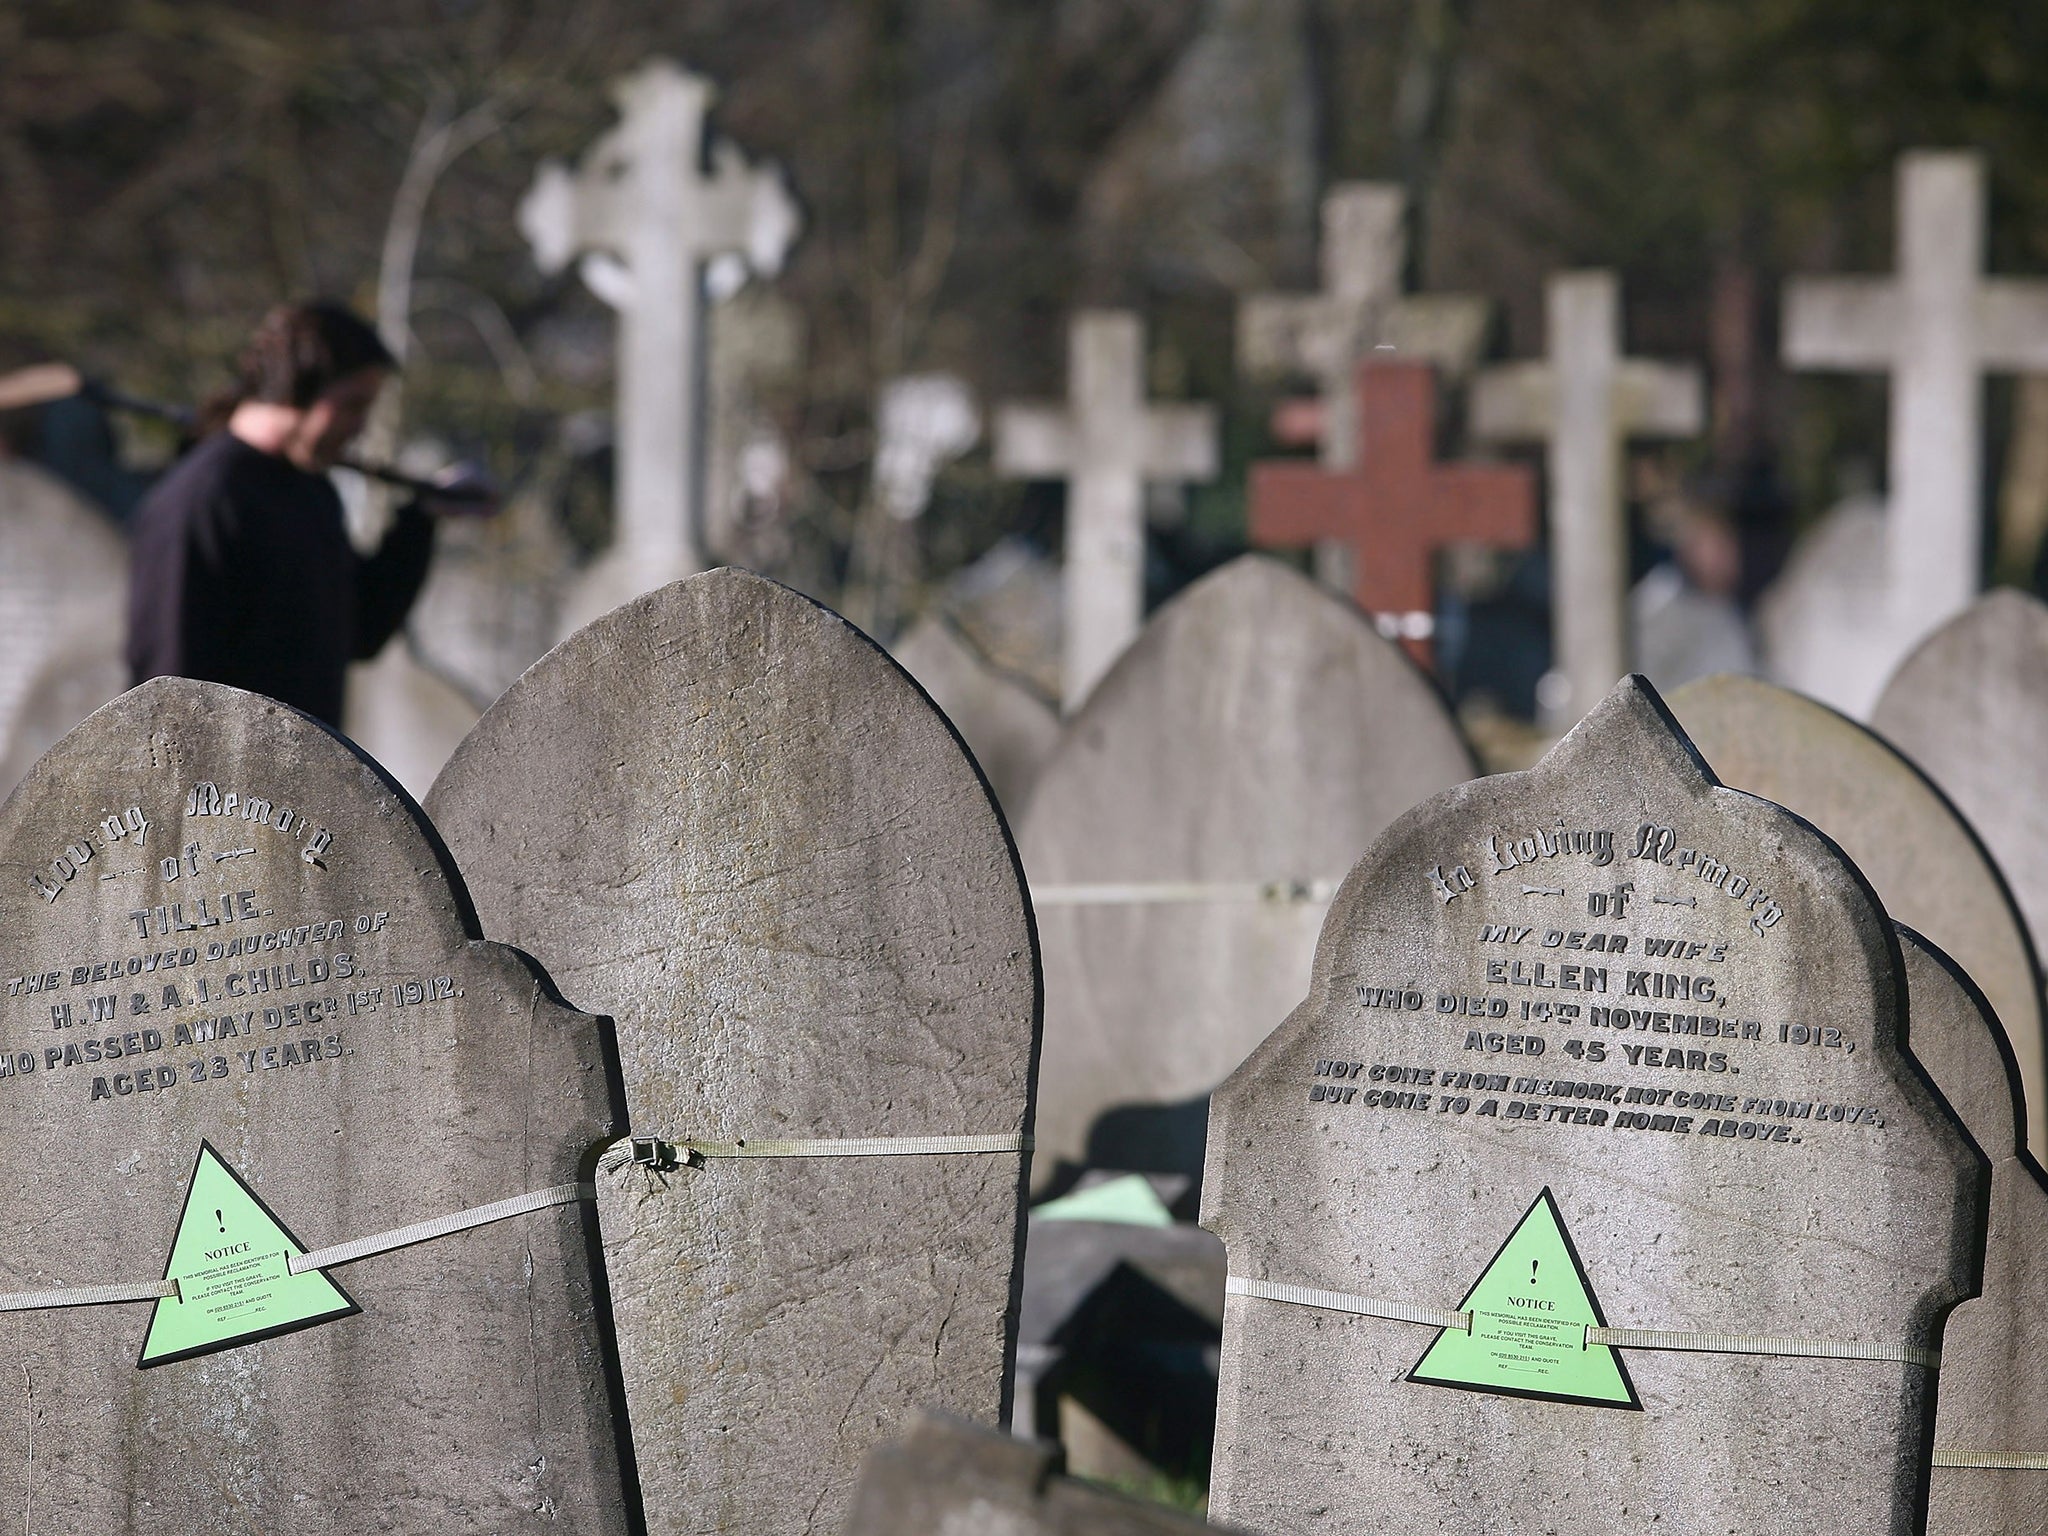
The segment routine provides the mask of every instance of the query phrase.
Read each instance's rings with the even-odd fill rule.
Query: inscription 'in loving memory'
[[[1742,904],[1753,932],[1761,936],[1782,921],[1783,909],[1759,883],[1714,856],[1696,848],[1680,846],[1677,829],[1644,821],[1638,826],[1628,857],[1691,873],[1705,884]],[[1555,828],[1518,837],[1490,834],[1481,846],[1483,874],[1492,878],[1551,858],[1582,856],[1598,867],[1606,867],[1614,861],[1616,840],[1612,829],[1567,829],[1561,820]],[[1454,864],[1448,874],[1440,863],[1423,872],[1432,893],[1446,906],[1476,888],[1477,882],[1466,863]],[[1612,894],[1593,893],[1600,906],[1595,915],[1606,914]]]
[[[1593,920],[1481,922],[1465,936],[1482,948],[1470,980],[1407,978],[1394,985],[1354,983],[1358,1008],[1421,1022],[1419,1015],[1458,1025],[1440,1046],[1488,1058],[1541,1058],[1558,1048],[1578,1066],[1627,1073],[1620,1081],[1597,1083],[1446,1067],[1318,1060],[1306,1101],[1355,1113],[1508,1122],[1793,1146],[1820,1125],[1881,1131],[1885,1117],[1870,1105],[1837,1102],[1789,1084],[1732,1091],[1745,1072],[1777,1076],[1804,1059],[1847,1059],[1858,1043],[1843,1027],[1729,1016],[1742,971],[1730,962],[1733,941],[1719,934],[1624,931],[1624,923],[1712,920],[1692,882],[1726,896],[1759,939],[1779,928],[1785,909],[1756,879],[1701,848],[1682,845],[1677,828],[1643,820],[1627,839],[1606,828],[1572,828],[1561,818],[1548,830],[1487,834],[1467,862],[1431,866],[1423,876],[1438,906],[1448,906],[1488,882],[1507,879],[1507,901],[1563,902]],[[1570,892],[1567,862],[1605,871],[1602,886]],[[1716,1091],[1658,1086],[1676,1072],[1689,1081],[1725,1081]],[[1675,888],[1667,877],[1646,878],[1645,863],[1686,876]],[[1551,953],[1542,958],[1486,958],[1502,949]],[[1712,1008],[1713,1012],[1671,1010],[1672,1002]],[[1661,960],[1686,967],[1667,971],[1642,962]],[[1632,867],[1638,878],[1614,880]],[[1594,994],[1584,1002],[1560,994]]]
[[[96,826],[69,839],[43,870],[30,872],[30,884],[46,903],[53,903],[102,855],[110,855],[131,841],[137,849],[144,847],[151,822],[140,806],[131,806],[122,812],[106,814]],[[265,795],[222,790],[212,781],[199,781],[188,790],[183,814],[189,819],[221,817],[237,819],[251,828],[294,840],[310,826],[305,816]],[[181,855],[164,857],[159,862],[159,873],[164,880],[178,880],[189,862],[191,875],[198,875],[199,846],[189,843]],[[299,853],[303,862],[320,868],[333,840],[327,829],[314,827]],[[218,863],[253,855],[254,846],[217,851],[211,857]],[[102,873],[102,879],[116,878],[132,869]]]

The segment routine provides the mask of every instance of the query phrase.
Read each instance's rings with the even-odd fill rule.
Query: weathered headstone
[[[908,1424],[901,1439],[875,1448],[863,1464],[858,1495],[844,1529],[844,1536],[1160,1536],[1214,1529],[1197,1518],[1066,1477],[1054,1447],[1017,1440],[988,1429],[924,1413]]]
[[[970,645],[954,624],[941,615],[918,621],[891,649],[897,661],[922,686],[957,729],[987,777],[1006,816],[1013,821],[1022,814],[1037,775],[1059,740],[1059,719],[1054,709],[1021,681],[996,669]]]
[[[1903,1052],[1905,1009],[1896,938],[1867,886],[1834,846],[1779,806],[1719,786],[1645,683],[1628,678],[1533,770],[1474,781],[1409,812],[1376,842],[1331,905],[1307,998],[1213,1097],[1203,1214],[1230,1254],[1212,1510],[1275,1536],[1354,1529],[1360,1509],[1398,1510],[1408,1526],[1465,1532],[1909,1530],[1923,1493],[1941,1312],[1976,1289],[1985,1161]]]
[[[826,1533],[841,1519],[861,1454],[921,1403],[999,1423],[1015,1312],[1014,1280],[1037,1019],[1036,959],[1017,861],[988,792],[951,731],[910,680],[844,620],[781,586],[723,569],[648,594],[558,646],[495,703],[444,772],[429,805],[472,890],[486,932],[514,936],[552,966],[566,997],[614,1017],[634,1133],[675,1145],[682,1167],[628,1165],[600,1173],[599,1202],[628,1409],[650,1532]],[[901,1139],[964,1136],[1007,1150],[918,1152]]]
[[[1146,401],[1144,332],[1137,316],[1116,310],[1078,313],[1070,326],[1068,401],[1063,405],[1004,405],[995,418],[995,460],[998,473],[1025,479],[1063,478],[1068,482],[1063,555],[1062,704],[1071,713],[1142,627],[1144,612],[1144,485],[1213,479],[1219,466],[1215,407],[1204,404],[1150,405]]]
[[[569,599],[563,618],[565,632],[641,592],[701,568],[702,400],[699,387],[704,263],[721,252],[744,252],[756,271],[775,272],[795,234],[800,217],[777,168],[749,166],[737,146],[720,140],[706,154],[706,118],[716,91],[709,81],[658,58],[613,84],[621,121],[592,147],[575,173],[555,161],[544,164],[519,210],[520,225],[543,272],[556,272],[581,255],[580,273],[595,293],[620,313],[617,406],[618,488],[615,539]]]
[[[1556,273],[1547,282],[1548,361],[1511,363],[1484,370],[1475,378],[1470,417],[1475,437],[1499,441],[1546,442],[1555,671],[1565,684],[1544,705],[1556,724],[1570,725],[1604,695],[1627,667],[1628,540],[1623,495],[1624,444],[1630,437],[1683,437],[1698,434],[1704,423],[1703,384],[1698,368],[1627,358],[1622,351],[1619,283],[1611,271]]]
[[[2048,372],[2048,283],[1983,277],[1985,230],[1984,162],[1979,154],[1915,152],[1901,157],[1898,174],[1896,278],[1796,278],[1787,286],[1782,350],[1790,368],[1889,372],[1892,382],[1889,436],[1889,513],[1884,548],[1890,620],[1906,646],[1967,605],[1981,587],[1982,374],[1988,371]]]
[[[1671,711],[1723,783],[1773,801],[1800,815],[1836,841],[1867,878],[1892,919],[1926,934],[1954,957],[1986,992],[2009,1036],[2026,1087],[2030,1143],[2048,1146],[2048,1061],[2044,1061],[2041,984],[2033,944],[2003,878],[1968,824],[1925,775],[1881,737],[1826,707],[1758,679],[1723,676],[1686,687],[1670,697]]]
[[[1039,1093],[1037,1177],[1043,1184],[1071,1164],[1199,1175],[1206,1096],[1283,1017],[1306,983],[1320,901],[1345,866],[1403,809],[1475,772],[1469,752],[1434,687],[1350,605],[1268,558],[1245,557],[1196,583],[1164,608],[1064,732],[1033,793],[1019,835],[1037,909],[1046,980],[1046,1037]]]
[[[124,542],[107,521],[59,480],[28,464],[0,458],[0,795],[13,786],[45,749],[127,684],[121,648],[126,622],[128,559]]]
[[[1336,470],[1295,460],[1262,461],[1251,466],[1248,532],[1254,543],[1268,548],[1338,543],[1351,551],[1352,596],[1388,638],[1400,638],[1425,665],[1430,660],[1435,614],[1433,587],[1435,556],[1447,545],[1465,542],[1518,549],[1536,540],[1534,477],[1521,465],[1435,463],[1435,382],[1428,367],[1410,364],[1361,364],[1353,395],[1358,413],[1353,467]]]
[[[9,1524],[54,1533],[359,1532],[370,1529],[617,1533],[626,1529],[579,1183],[595,1150],[615,1134],[599,1021],[566,1010],[530,961],[477,937],[461,885],[415,806],[350,745],[282,705],[215,685],[159,678],[109,704],[52,750],[0,810],[0,932],[5,932],[0,1216],[0,1340],[23,1395],[24,1433],[0,1444],[0,1494]],[[360,1258],[316,1251],[532,1194],[529,1213]],[[20,1293],[155,1281],[178,1281],[154,1306],[53,1304],[13,1311]],[[321,1267],[290,1274],[286,1257],[310,1247]]]
[[[2039,1163],[2023,1151],[2014,1061],[2004,1047],[1999,1021],[1970,977],[1949,957],[1903,926],[1900,935],[1910,999],[1912,1052],[1992,1161],[1982,1293],[1953,1309],[1944,1324],[1927,1525],[1928,1536],[2028,1536],[2042,1528],[2044,1473],[2048,1473],[2048,1316],[2041,1304],[2048,1281],[2048,1187]]]
[[[2048,942],[2048,821],[2037,785],[2043,763],[2048,761],[2048,606],[2009,588],[1989,592],[1926,639],[1906,658],[1880,696],[1870,718],[1873,727],[1928,775],[1974,829],[2024,918],[2037,962]],[[2039,1049],[2025,1038],[2028,1012],[2016,1003],[2009,1019],[2002,1000],[1994,999],[2024,1065],[2034,1056],[2028,1088],[2029,1125],[2042,1126],[2048,1094],[2040,1089]],[[1951,937],[1930,919],[1920,926],[1947,947]],[[1970,966],[1958,939],[1952,952]]]

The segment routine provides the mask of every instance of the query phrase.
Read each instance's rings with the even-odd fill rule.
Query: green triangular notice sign
[[[1620,1355],[1606,1345],[1586,1345],[1584,1328],[1606,1324],[1549,1188],[1545,1187],[1459,1305],[1473,1317],[1471,1333],[1444,1328],[1407,1378],[1413,1382],[1554,1401],[1633,1409],[1641,1406]]]
[[[164,1275],[179,1283],[179,1295],[157,1300],[138,1365],[149,1368],[278,1335],[361,1311],[355,1302],[321,1271],[290,1274],[286,1261],[308,1251],[207,1142],[202,1143]]]

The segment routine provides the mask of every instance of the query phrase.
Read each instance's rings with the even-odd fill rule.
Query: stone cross
[[[621,121],[594,145],[575,172],[554,161],[544,165],[518,211],[520,224],[543,271],[555,272],[580,255],[585,282],[619,313],[617,526],[613,544],[570,604],[568,628],[636,594],[701,567],[703,272],[707,260],[743,250],[755,271],[777,270],[800,220],[778,168],[749,165],[739,148],[724,140],[711,145],[706,174],[706,118],[716,92],[709,81],[658,59],[613,84]]]
[[[1273,559],[1250,554],[1197,581],[1159,609],[1118,669],[1066,725],[1018,825],[1018,842],[1034,882],[1045,989],[1045,1040],[1038,1081],[1037,1183],[1045,1187],[1068,1165],[1199,1176],[1207,1095],[1267,1033],[1300,991],[1312,954],[1319,907],[1315,899],[1400,811],[1474,774],[1470,752],[1436,689],[1351,605]],[[1200,769],[1162,776],[1158,764],[1198,764]]]
[[[725,568],[649,593],[561,643],[498,699],[445,769],[428,800],[487,929],[557,965],[559,986],[612,1018],[633,1132],[668,1142],[670,1156],[599,1165],[598,1201],[623,1387],[650,1536],[718,1531],[829,1533],[839,1528],[863,1452],[926,1405],[989,1423],[1003,1422],[1038,1011],[1036,951],[1017,858],[987,788],[950,727],[907,676],[846,621],[783,586]]]
[[[1594,1536],[1685,1530],[1910,1531],[1923,1500],[1943,1313],[1979,1287],[1988,1168],[1962,1125],[1906,1054],[1906,987],[1892,924],[1842,850],[1790,811],[1719,784],[1645,682],[1628,677],[1531,771],[1487,776],[1414,807],[1376,840],[1332,901],[1305,999],[1212,1096],[1201,1216],[1229,1253],[1211,1515],[1257,1530],[1328,1536],[1359,1529],[1360,1511],[1397,1510],[1414,1529]],[[1797,1478],[1751,1478],[1790,1432],[1803,1446]]]
[[[2044,1052],[2043,1002],[2033,943],[2008,881],[1947,795],[1896,747],[1870,729],[1798,693],[1752,677],[1723,675],[1688,684],[1669,697],[1670,708],[1723,783],[1762,796],[1805,818],[1840,844],[1870,882],[1891,918],[1939,943],[1986,993],[2009,1040],[2029,1110],[2025,1141],[2048,1148],[2048,1052]],[[1916,1006],[1913,1040],[1917,1052],[1925,1043]]]
[[[587,1192],[588,1160],[615,1136],[604,1023],[564,1008],[534,961],[480,938],[462,882],[420,810],[351,743],[274,701],[210,683],[162,677],[123,694],[53,747],[0,809],[0,1101],[0,1293],[59,1293],[29,1310],[0,1309],[0,1343],[34,1431],[0,1438],[0,1507],[9,1526],[62,1536],[274,1530],[337,1536],[377,1529],[623,1536],[627,1529]],[[140,1283],[144,1297],[73,1305],[82,1288]],[[468,1229],[444,1220],[509,1202],[516,1210]]]
[[[1483,297],[1449,294],[1402,295],[1401,289],[1407,249],[1404,189],[1394,184],[1348,183],[1332,187],[1322,203],[1321,291],[1311,294],[1256,294],[1243,299],[1237,316],[1240,365],[1255,378],[1301,373],[1315,378],[1321,397],[1321,457],[1327,469],[1353,468],[1361,447],[1356,431],[1358,412],[1353,390],[1359,364],[1376,354],[1435,364],[1455,376],[1470,370],[1483,344],[1490,306]]]
[[[1518,549],[1535,541],[1536,521],[1533,475],[1525,466],[1433,462],[1435,386],[1432,370],[1420,364],[1362,363],[1355,387],[1357,463],[1350,469],[1334,470],[1295,460],[1264,461],[1251,467],[1249,529],[1252,542],[1265,547],[1296,547],[1334,541],[1352,549],[1352,595],[1389,638],[1399,638],[1427,665],[1434,625],[1433,562],[1437,550],[1460,541]]]
[[[1984,277],[1985,211],[1984,162],[1978,154],[1918,152],[1902,156],[1898,174],[1895,278],[1795,278],[1785,297],[1782,351],[1791,368],[1890,372],[1888,586],[1893,616],[1914,639],[1969,603],[1981,586],[1982,374],[1988,371],[2048,372],[2048,282]]]
[[[1068,393],[1066,405],[1014,404],[998,407],[995,423],[996,472],[1018,478],[1066,478],[1068,485],[1063,579],[1062,703],[1071,712],[1138,633],[1144,614],[1144,491],[1145,483],[1207,481],[1218,473],[1217,416],[1211,404],[1147,405],[1143,329],[1138,316],[1117,310],[1077,313],[1070,327]]]
[[[1703,382],[1698,368],[1626,358],[1621,351],[1619,282],[1610,271],[1553,274],[1547,286],[1548,361],[1511,363],[1482,371],[1476,378],[1471,406],[1471,430],[1482,440],[1547,442],[1554,670],[1564,685],[1546,687],[1545,712],[1556,724],[1569,725],[1606,694],[1628,667],[1628,545],[1623,482],[1624,444],[1630,437],[1683,437],[1699,433],[1704,423]]]

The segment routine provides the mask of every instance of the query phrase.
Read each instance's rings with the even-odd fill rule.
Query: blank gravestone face
[[[1319,907],[1303,900],[1258,900],[1257,886],[1336,880],[1396,814],[1474,772],[1470,755],[1433,685],[1354,608],[1270,559],[1245,557],[1195,585],[1162,610],[1070,723],[1034,791],[1019,839],[1035,890],[1046,975],[1046,1042],[1037,1134],[1040,1179],[1055,1175],[1057,1163],[1200,1174],[1205,1097],[1285,1015],[1306,985]]]
[[[330,1245],[577,1181],[580,1159],[612,1131],[598,1022],[562,1008],[530,961],[474,936],[464,896],[414,806],[350,746],[284,706],[212,684],[159,679],[109,704],[52,750],[0,810],[0,931],[3,941],[0,1287],[9,1293],[179,1277],[180,1295],[158,1303],[0,1313],[0,1350],[17,1367],[31,1428],[0,1445],[0,1495],[9,1521],[46,1533],[436,1530],[455,1534],[624,1529],[584,1225],[574,1203],[292,1278],[282,1268],[289,1249]]]
[[[2044,763],[2048,763],[2048,607],[2017,591],[2002,588],[1979,599],[1913,651],[1885,687],[1871,718],[1872,726],[1923,769],[1953,801],[1979,835],[2010,885],[2039,955],[2048,936],[2048,800],[2039,787]],[[1926,930],[1940,942],[1939,929]]]
[[[1348,878],[1326,922],[1308,998],[1214,1096],[1203,1220],[1223,1238],[1231,1260],[1211,1510],[1266,1533],[1351,1531],[1372,1512],[1399,1509],[1407,1529],[1466,1532],[1907,1530],[1922,1494],[1932,1380],[1923,1362],[1731,1353],[1588,1343],[1587,1326],[1835,1341],[1901,1354],[1935,1345],[1940,1310],[1972,1290],[1982,1160],[1898,1046],[1902,1000],[1891,926],[1840,853],[1778,806],[1717,786],[1646,685],[1629,678],[1531,772],[1481,779],[1433,799],[1393,825]],[[1314,1287],[1383,1308],[1465,1309],[1470,1332],[1270,1298],[1270,1287]]]
[[[1892,919],[1922,932],[1945,949],[1984,990],[2010,1037],[2032,1108],[2037,1144],[2048,1127],[2048,1083],[2044,1068],[2040,980],[2029,935],[2003,879],[1968,825],[1934,785],[1882,738],[1821,704],[1756,679],[1725,675],[1687,686],[1669,700],[1682,727],[1725,784],[1768,798],[1805,818],[1839,843],[1869,881]]]
[[[2048,1458],[2048,1321],[2041,1304],[2048,1291],[2048,1185],[2037,1162],[2019,1148],[2015,1068],[1983,995],[1947,956],[1904,928],[1900,931],[1911,1003],[1913,1052],[1993,1162],[1982,1294],[1957,1306],[1944,1327],[1927,1531],[1930,1536],[2035,1536],[2042,1528]]]
[[[499,700],[446,769],[429,804],[472,886],[486,933],[516,936],[556,966],[565,996],[615,1017],[635,1133],[719,1141],[1023,1133],[1028,1126],[1037,1011],[1036,959],[1015,856],[983,782],[942,718],[885,655],[836,615],[769,581],[726,569],[674,584],[614,612],[555,649]],[[994,1423],[1002,1412],[1021,1202],[1021,1156],[1014,1153],[716,1160],[658,1175],[633,1166],[600,1175],[600,1209],[638,1465],[651,1532],[836,1532],[863,1452],[924,1404]]]
[[[127,684],[121,649],[128,576],[126,546],[107,520],[61,482],[31,465],[0,460],[0,796],[13,787],[48,747]]]

